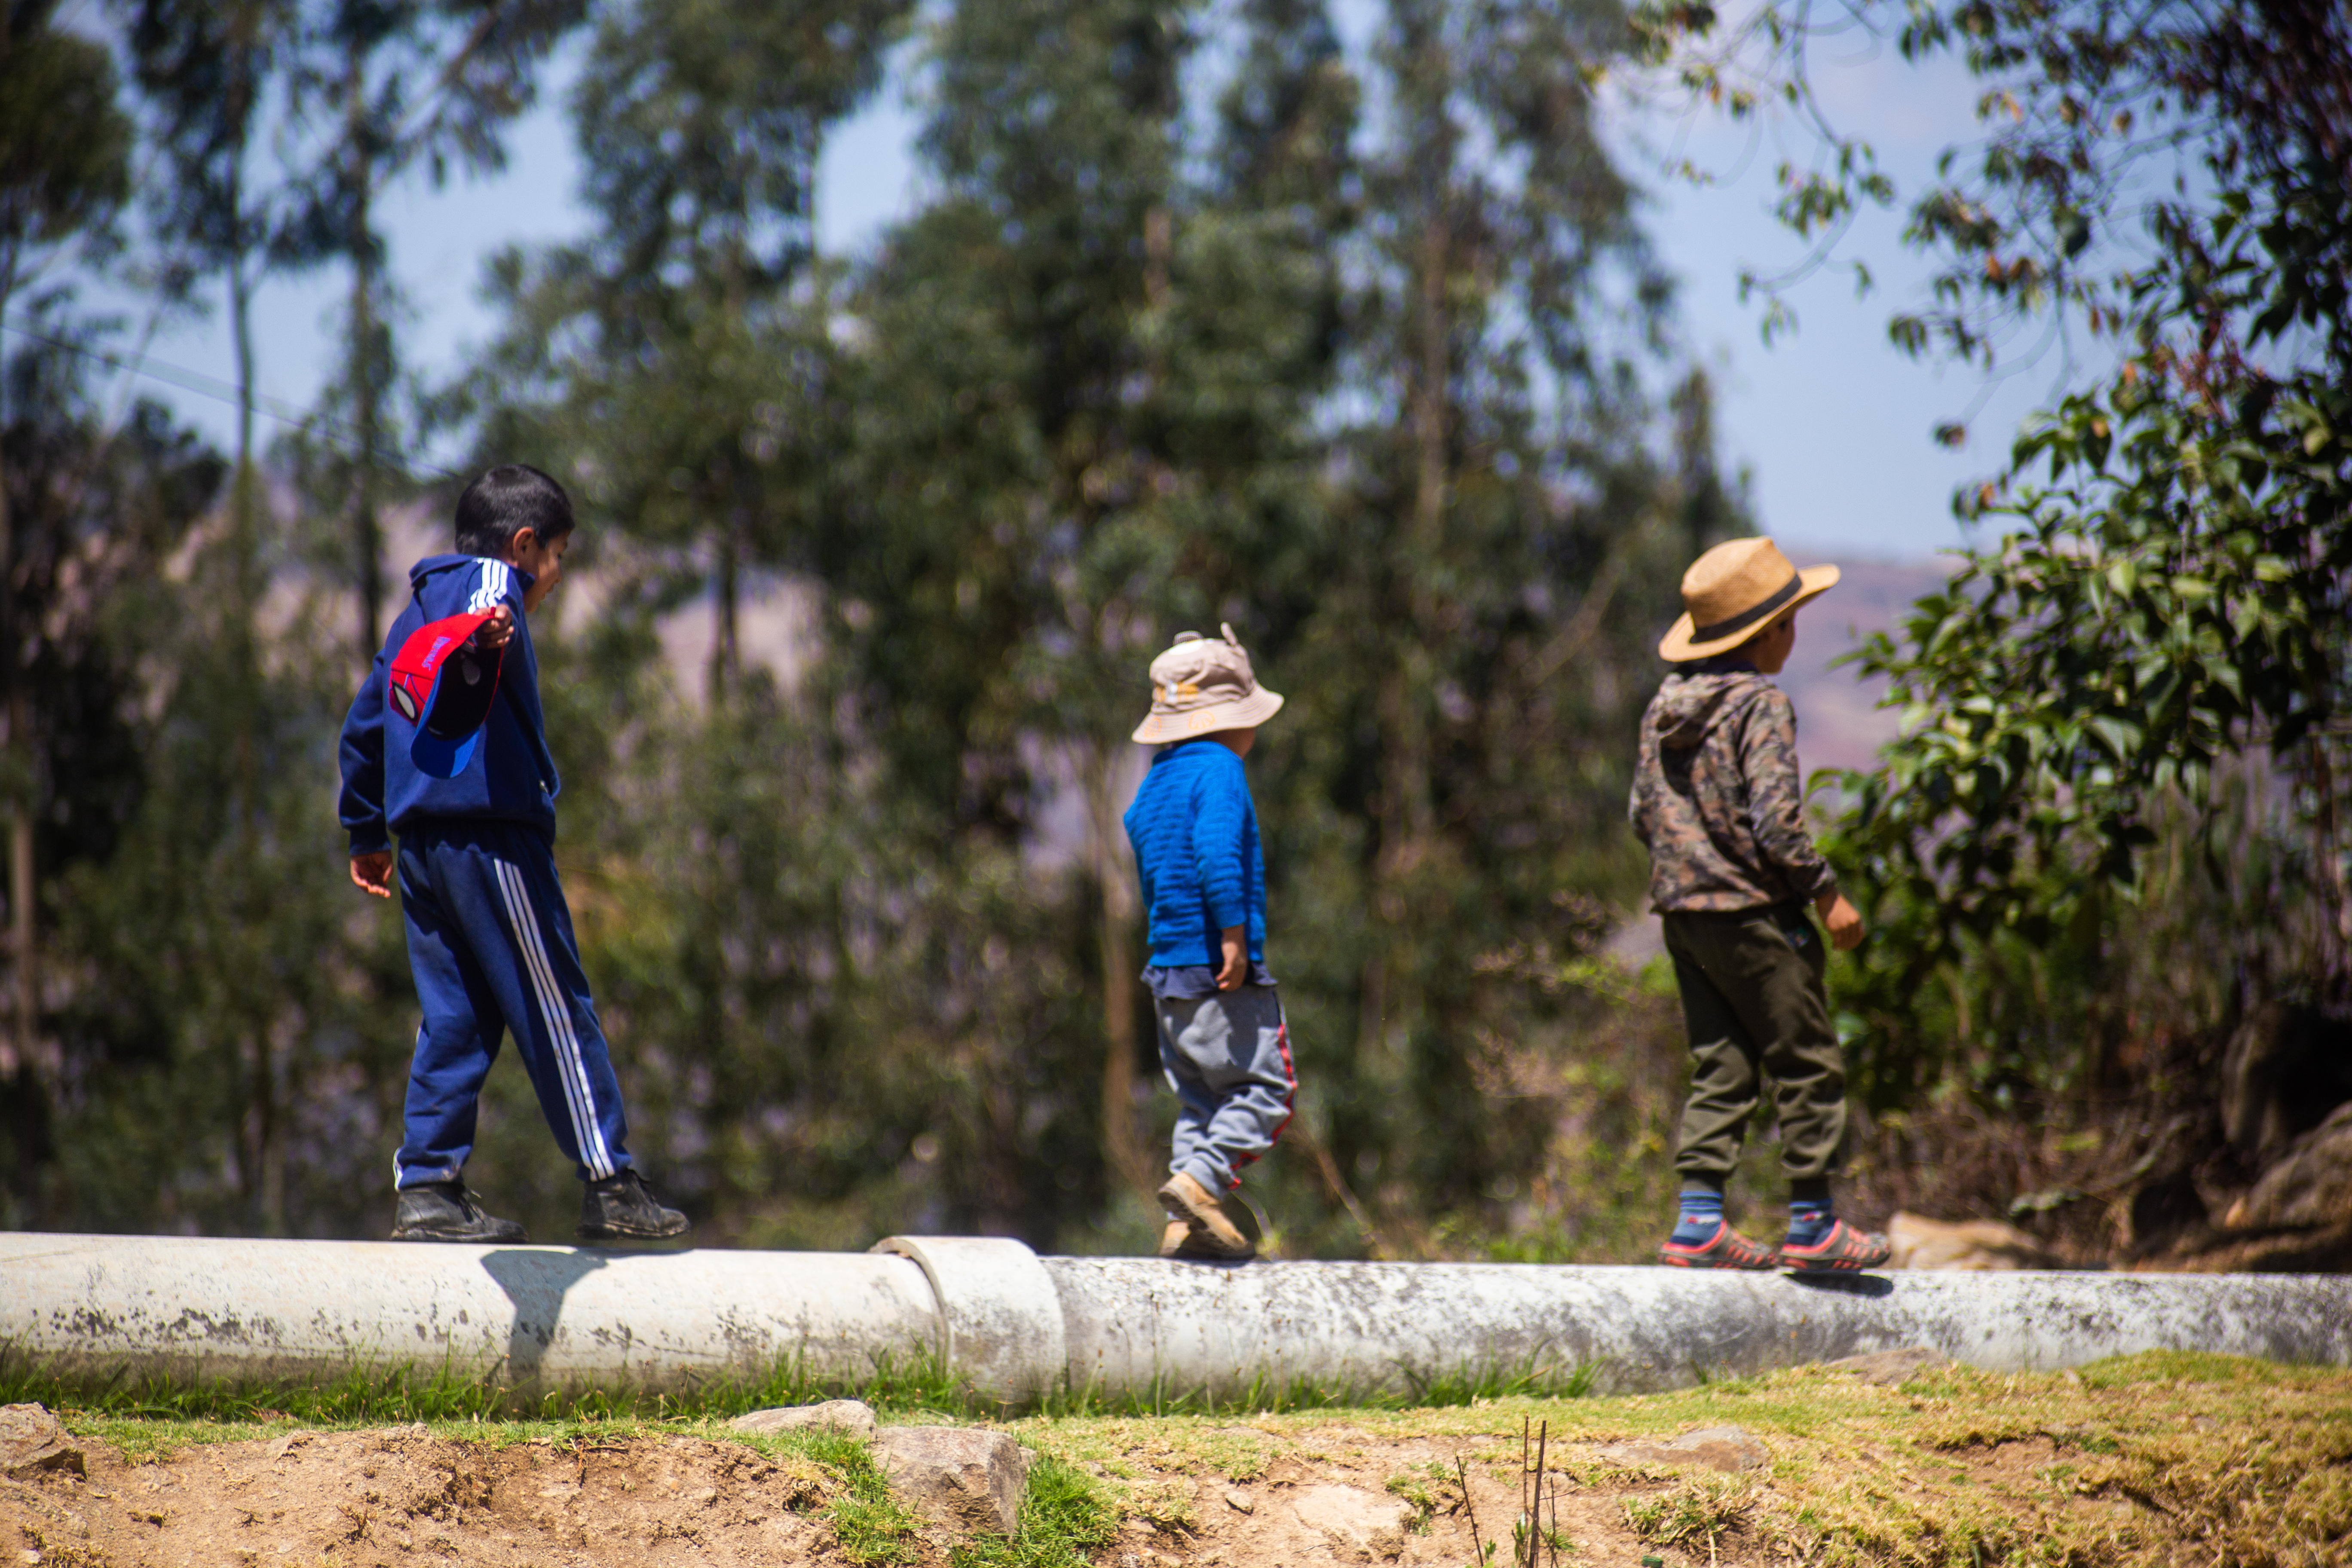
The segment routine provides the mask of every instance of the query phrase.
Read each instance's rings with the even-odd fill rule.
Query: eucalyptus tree
[[[18,863],[29,886],[17,909],[41,908],[49,952],[39,1012],[22,1016],[0,1075],[0,1222],[24,1227],[72,1221],[74,1194],[55,1181],[74,1136],[73,1116],[104,1068],[81,1023],[93,986],[77,929],[83,908],[79,879],[115,858],[148,797],[151,777],[142,714],[153,677],[125,600],[151,593],[219,489],[225,465],[152,404],[139,403],[111,426],[89,394],[81,342],[68,338],[18,344],[2,363],[10,416],[0,427],[0,468],[7,494],[14,696],[12,739],[37,764],[38,791],[20,803]]]
[[[826,135],[880,86],[885,58],[912,11],[911,0],[848,0],[751,9],[694,0],[615,5],[599,16],[571,103],[593,228],[582,242],[500,258],[496,286],[509,321],[469,388],[484,455],[528,454],[568,477],[612,547],[608,635],[697,597],[712,606],[702,704],[673,711],[648,697],[628,717],[629,758],[615,763],[630,805],[598,838],[600,862],[635,889],[635,919],[614,934],[606,1008],[667,1065],[631,1092],[698,1133],[676,1164],[730,1225],[774,1224],[775,1194],[805,1186],[812,1146],[866,1143],[885,1133],[840,1131],[859,1063],[835,1036],[860,981],[851,932],[864,916],[850,888],[889,881],[894,853],[853,784],[809,637],[780,682],[745,646],[741,616],[751,574],[804,571],[834,495],[848,398],[837,265],[817,254],[814,184]]]
[[[71,290],[56,277],[60,267],[105,254],[114,237],[113,219],[129,193],[130,125],[116,103],[116,72],[105,47],[58,26],[54,4],[20,0],[0,14],[0,321],[22,327],[29,319],[59,327],[56,313]],[[36,1073],[42,990],[37,955],[39,887],[36,824],[52,804],[39,741],[47,725],[35,712],[26,670],[47,604],[24,588],[39,575],[25,570],[26,507],[37,505],[32,472],[0,464],[0,703],[7,723],[5,794],[10,814],[8,897],[14,996],[12,1037],[3,1080]],[[18,405],[16,378],[0,369],[0,439],[37,439],[41,407]],[[17,361],[0,340],[0,363],[39,364],[38,355]],[[18,296],[39,284],[47,285],[26,310]]]
[[[1384,7],[1371,58],[1386,110],[1363,153],[1364,226],[1352,247],[1328,542],[1300,591],[1293,676],[1323,711],[1314,758],[1285,804],[1300,817],[1318,803],[1349,829],[1296,847],[1313,859],[1298,884],[1317,941],[1299,967],[1298,1002],[1316,1006],[1337,1160],[1399,1194],[1391,1245],[1427,1245],[1433,1213],[1479,1213],[1537,1158],[1549,1128],[1538,1100],[1481,1092],[1512,1077],[1507,1059],[1547,1037],[1524,997],[1482,977],[1482,962],[1503,952],[1570,954],[1580,937],[1559,895],[1622,899],[1637,879],[1620,820],[1632,723],[1654,668],[1646,647],[1696,530],[1736,525],[1687,505],[1713,471],[1703,424],[1685,445],[1680,476],[1660,464],[1659,384],[1676,372],[1664,331],[1670,290],[1636,224],[1634,191],[1601,142],[1592,85],[1633,43],[1621,8],[1604,4],[1448,5],[1397,0]]]
[[[456,168],[487,174],[504,167],[503,128],[534,101],[538,74],[551,49],[583,16],[586,0],[320,0],[305,9],[287,63],[293,87],[289,122],[297,144],[287,220],[276,233],[277,256],[289,267],[308,267],[336,259],[350,268],[350,289],[342,324],[343,363],[328,407],[349,426],[349,434],[328,444],[342,457],[321,476],[350,507],[350,563],[356,596],[355,650],[362,664],[377,652],[383,587],[380,513],[384,467],[400,444],[388,416],[400,367],[394,331],[398,291],[389,278],[378,208],[383,191],[421,164],[436,186]]]
[[[255,374],[251,316],[254,294],[266,274],[276,217],[278,171],[256,161],[274,113],[285,110],[286,73],[303,21],[296,0],[226,0],[219,4],[171,0],[117,0],[137,88],[162,168],[146,190],[164,244],[184,253],[198,274],[220,274],[226,299],[238,399],[236,503],[242,512],[251,506]]]
[[[1136,898],[1116,803],[1130,774],[1140,669],[1172,630],[1234,618],[1253,638],[1265,628],[1250,584],[1259,563],[1295,543],[1315,489],[1314,399],[1329,385],[1337,314],[1336,244],[1355,89],[1319,4],[1252,4],[1231,14],[1234,72],[1210,105],[1187,101],[1207,27],[1229,21],[1206,8],[1082,0],[958,6],[932,34],[922,153],[937,197],[894,231],[855,296],[862,338],[851,490],[824,573],[859,610],[842,647],[869,731],[899,784],[965,858],[957,877],[983,878],[986,859],[1036,846],[1046,796],[1066,796],[1077,808],[1076,905],[1051,967],[941,990],[920,1030],[991,1035],[1008,1044],[968,1058],[948,1153],[963,1213],[1044,1234],[1075,1204],[1156,1184],[1137,1123],[1136,1073],[1150,1025],[1137,981]],[[942,973],[984,975],[991,931],[956,924],[944,904],[928,929]],[[1097,1004],[1080,1016],[1058,988],[1087,972]]]

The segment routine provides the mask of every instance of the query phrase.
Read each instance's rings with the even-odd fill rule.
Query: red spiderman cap
[[[478,747],[498,685],[504,650],[477,647],[473,636],[494,615],[470,612],[426,624],[406,639],[391,664],[386,694],[395,714],[415,727],[409,755],[420,772],[436,778],[454,778],[467,768]]]

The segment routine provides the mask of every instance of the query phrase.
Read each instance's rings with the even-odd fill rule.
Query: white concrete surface
[[[1178,1264],[1151,1258],[1044,1258],[1060,1293],[1072,1382],[1103,1388],[1237,1393],[1259,1379],[1298,1380],[1328,1388],[1404,1390],[1468,1370],[1593,1370],[1601,1391],[1644,1391],[1886,1349],[1927,1344],[1962,1363],[1999,1370],[2051,1370],[2147,1349],[2197,1350],[2305,1363],[2352,1363],[2352,1279],[2339,1277],[2134,1275],[2087,1273],[1906,1273],[1811,1280],[1776,1274],[1695,1273],[1654,1268],[1329,1263]]]
[[[1334,1392],[1408,1391],[1462,1372],[1593,1369],[1599,1389],[1634,1391],[1917,1344],[1986,1369],[2049,1370],[2158,1347],[2352,1365],[2352,1278],[2062,1274],[1894,1274],[1825,1281],[1635,1268],[1327,1263],[1194,1264],[1140,1258],[1038,1258],[1017,1241],[896,1237],[867,1255],[581,1249],[0,1234],[0,1348],[64,1372],[120,1371],[227,1379],[328,1377],[349,1368],[401,1366],[535,1384],[671,1386],[762,1373],[787,1357],[824,1376],[852,1383],[885,1359],[937,1352],[984,1394],[1021,1400],[1065,1384],[1115,1394],[1242,1394],[1254,1383],[1301,1381]]]
[[[65,1370],[126,1367],[186,1376],[261,1378],[326,1376],[359,1365],[494,1375],[518,1384],[605,1382],[663,1384],[764,1373],[782,1359],[801,1358],[818,1373],[850,1380],[871,1371],[877,1357],[924,1353],[938,1343],[936,1298],[915,1262],[889,1256],[707,1251],[663,1253],[554,1247],[139,1237],[0,1233],[0,1345]]]

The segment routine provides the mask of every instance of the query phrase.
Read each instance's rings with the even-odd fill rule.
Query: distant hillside
[[[1798,712],[1800,757],[1807,774],[1819,768],[1864,768],[1874,761],[1876,749],[1895,735],[1897,713],[1878,707],[1886,682],[1859,679],[1852,667],[1832,668],[1832,661],[1853,648],[1871,631],[1893,631],[1914,600],[1939,586],[1954,567],[1950,557],[1908,562],[1881,562],[1839,558],[1837,553],[1790,543],[1783,548],[1801,566],[1835,560],[1843,571],[1841,583],[1802,612],[1795,651],[1778,682],[1790,693]]]

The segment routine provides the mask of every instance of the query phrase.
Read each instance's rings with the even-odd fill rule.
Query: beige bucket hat
[[[1816,596],[1839,583],[1841,572],[1833,563],[1798,570],[1767,537],[1731,541],[1706,552],[1685,573],[1680,585],[1686,609],[1658,645],[1661,657],[1673,663],[1700,659],[1737,648],[1780,615]]]
[[[1150,669],[1154,695],[1150,713],[1133,732],[1132,740],[1144,744],[1165,744],[1228,730],[1256,727],[1276,715],[1285,699],[1257,685],[1247,656],[1228,624],[1223,626],[1221,639],[1209,639],[1191,631],[1179,632],[1171,647],[1155,657]]]

